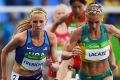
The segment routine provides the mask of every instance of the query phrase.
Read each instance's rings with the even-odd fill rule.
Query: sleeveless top
[[[30,34],[30,29],[28,29],[27,32],[27,39],[25,45],[21,47],[17,47],[16,50],[16,54],[15,59],[17,63],[21,65],[24,69],[34,71],[40,69],[45,62],[46,60],[46,58],[48,54],[49,51],[50,53],[50,44],[48,36],[46,31],[44,31],[44,41],[42,45],[40,46],[36,46],[32,43],[31,32]]]
[[[85,13],[84,13],[79,21],[79,23],[73,20],[73,16],[74,16],[72,12],[68,15],[68,17],[66,23],[68,27],[69,33],[71,34],[76,28],[81,26],[85,21],[86,17],[85,18]]]
[[[88,28],[87,24],[86,24],[82,26],[82,36],[81,40],[78,41],[78,43],[82,51],[81,55],[80,53],[81,57],[81,60],[84,61],[98,61],[103,60],[107,58],[108,58],[108,57],[110,53],[110,43],[107,30],[106,31],[106,26],[103,24],[100,25],[101,33],[101,37],[99,39],[95,40],[91,39],[88,29]]]

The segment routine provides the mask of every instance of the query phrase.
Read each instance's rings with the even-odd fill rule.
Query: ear
[[[46,19],[45,24],[46,25],[48,21],[48,19]]]
[[[102,15],[102,20],[100,21],[104,21],[104,15]]]
[[[32,19],[30,17],[30,21],[29,19],[30,22],[30,25],[32,25]]]

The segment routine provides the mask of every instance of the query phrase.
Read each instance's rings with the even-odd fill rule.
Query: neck
[[[82,15],[74,15],[73,18],[79,20],[81,19]]]
[[[83,18],[84,14],[83,12],[81,15],[75,15],[73,16],[73,20],[78,21],[78,22]]]
[[[98,35],[96,34],[100,33],[100,27],[96,29],[90,28],[89,27],[89,32],[92,34]]]
[[[41,39],[42,36],[43,38],[44,32],[42,31],[38,32],[32,31],[31,30],[31,34],[32,38],[39,40]]]
[[[90,30],[90,35],[91,39],[96,40],[96,39],[100,39],[101,35],[101,31],[99,30],[92,30],[91,32]]]

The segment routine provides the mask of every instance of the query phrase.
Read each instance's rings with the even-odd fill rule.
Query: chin
[[[40,30],[35,30],[35,33],[40,33]]]

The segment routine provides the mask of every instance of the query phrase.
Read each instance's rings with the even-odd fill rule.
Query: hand
[[[59,63],[57,62],[53,63],[53,62],[51,58],[46,59],[46,63],[45,61],[46,66],[50,67],[55,71],[57,71],[59,67]]]
[[[71,65],[68,65],[68,70],[72,70],[71,71],[73,70],[73,65],[69,64]]]
[[[115,64],[113,65],[112,63],[112,71],[114,71],[118,70],[118,66]]]
[[[79,46],[75,46],[72,51],[72,55],[75,56],[76,55],[80,55],[81,52],[82,54],[82,51],[80,47]]]
[[[51,66],[53,62],[51,58],[46,59],[46,63],[45,61],[46,66],[50,67]]]
[[[59,63],[57,62],[53,63],[52,62],[51,68],[55,71],[57,71],[59,68]]]

